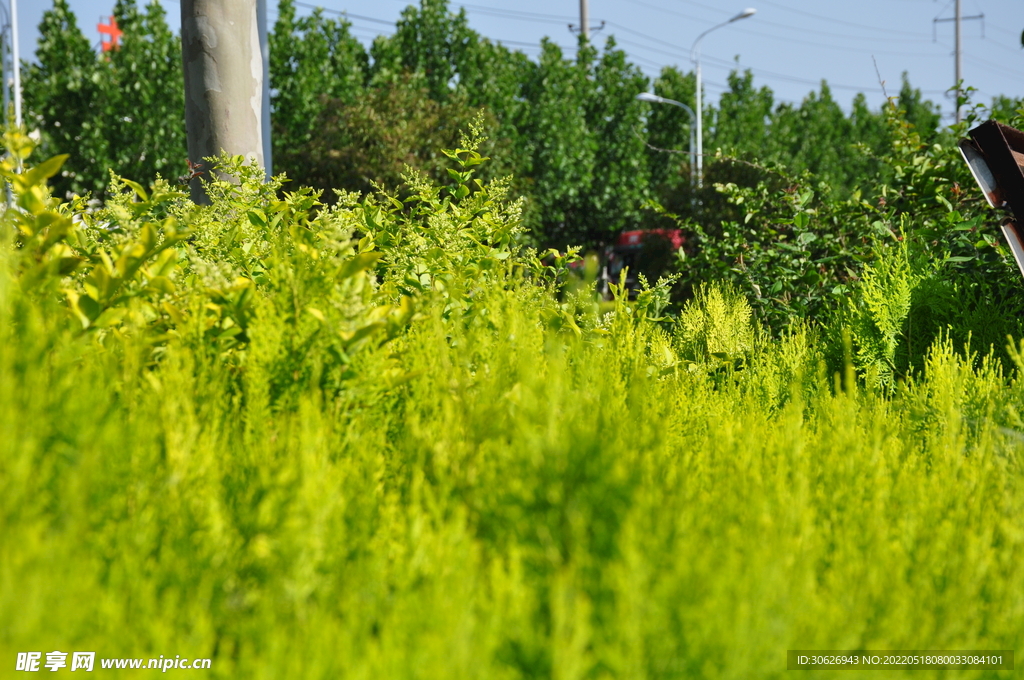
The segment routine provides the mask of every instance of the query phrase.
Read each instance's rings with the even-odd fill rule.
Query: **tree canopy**
[[[691,184],[690,119],[677,108],[636,102],[635,95],[648,90],[694,107],[695,77],[669,65],[651,82],[610,37],[600,51],[583,40],[574,56],[546,40],[536,60],[492,41],[469,28],[464,8],[454,12],[446,0],[424,0],[401,11],[394,33],[363,46],[344,19],[328,17],[321,9],[299,18],[294,0],[280,0],[270,42],[274,168],[296,183],[324,190],[324,200],[333,201],[332,188],[365,192],[376,185],[400,189],[407,166],[440,181],[448,181],[441,147],[451,147],[476,113],[483,112],[488,128],[488,176],[514,175],[514,189],[526,198],[527,238],[538,245],[591,247],[610,242],[621,230],[668,225],[663,216],[646,208],[654,202],[677,216],[700,222],[712,232],[736,213],[714,185],[733,183],[748,187],[771,178],[760,168],[777,165],[792,173],[810,172],[832,196],[847,197],[876,183],[888,169],[879,159],[894,142],[881,109],[873,109],[861,93],[845,111],[825,82],[800,103],[780,102],[748,72],[734,71],[718,104],[705,104],[705,187],[699,191]],[[73,158],[57,184],[58,192],[103,194],[109,170],[139,179],[180,174],[185,162],[181,66],[178,45],[157,2],[139,8],[134,0],[118,0],[114,14],[125,35],[121,48],[97,55],[89,46],[65,0],[56,0],[43,19],[36,64],[30,66],[25,80],[26,106],[50,153],[70,152]],[[924,141],[934,140],[939,130],[938,110],[904,77],[896,102]],[[996,100],[992,110],[1013,111],[1013,100]]]

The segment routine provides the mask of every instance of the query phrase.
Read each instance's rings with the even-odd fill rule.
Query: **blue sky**
[[[846,108],[858,90],[865,93],[875,108],[884,101],[875,64],[890,96],[898,91],[902,72],[908,71],[911,82],[950,115],[952,104],[944,93],[954,83],[953,22],[933,22],[954,16],[953,0],[637,0],[590,0],[591,25],[605,25],[591,37],[600,44],[610,34],[646,74],[654,77],[662,66],[674,64],[688,71],[690,46],[700,33],[749,6],[757,9],[756,15],[712,32],[702,43],[704,80],[708,98],[714,102],[725,88],[727,73],[738,64],[753,69],[756,84],[768,85],[775,93],[777,101],[800,101],[825,78],[838,101]],[[979,91],[978,100],[987,102],[996,94],[1024,97],[1024,51],[1020,44],[1024,23],[1024,3],[1020,0],[963,0],[963,17],[985,16],[964,21],[964,79]],[[579,0],[475,0],[451,5],[465,7],[472,27],[481,34],[536,56],[541,37],[549,36],[569,53],[575,50],[575,38],[566,24],[579,21]],[[332,13],[347,11],[356,36],[368,43],[379,33],[390,34],[406,0],[322,0],[316,3]],[[41,15],[52,0],[19,0],[22,58],[31,59]],[[114,0],[68,0],[87,36],[99,43],[98,19],[110,14]],[[180,7],[176,0],[163,0],[174,31],[178,28]],[[271,23],[276,16],[276,0],[269,0]]]

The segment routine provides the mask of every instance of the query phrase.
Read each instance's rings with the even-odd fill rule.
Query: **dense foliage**
[[[1014,649],[1024,635],[1021,447],[1024,440],[1024,311],[1018,273],[952,142],[972,123],[940,131],[935,111],[906,81],[892,104],[873,112],[861,97],[845,115],[825,85],[799,105],[779,104],[747,74],[735,73],[718,108],[709,107],[707,182],[695,191],[684,153],[689,135],[678,109],[636,103],[639,90],[692,103],[694,79],[672,68],[650,85],[611,40],[601,53],[584,44],[573,60],[547,42],[536,62],[478,36],[440,0],[405,9],[394,34],[365,49],[341,23],[317,13],[301,19],[285,0],[272,39],[275,155],[291,184],[225,157],[208,206],[196,206],[167,178],[184,165],[179,57],[158,5],[116,4],[125,44],[105,57],[91,52],[64,0],[55,0],[25,90],[42,149],[20,130],[6,132],[0,171],[13,193],[0,219],[0,613],[0,658],[31,650],[96,651],[99,657],[211,657],[213,677],[782,678],[785,649]],[[597,261],[564,245],[597,246],[623,228],[678,225],[688,237],[671,278],[597,294]],[[1020,102],[1001,97],[990,114],[1024,127]]]
[[[46,149],[53,154],[71,154],[70,161],[53,183],[60,196],[73,194],[101,196],[109,183],[109,169],[128,176],[150,181],[159,174],[168,179],[185,170],[184,94],[180,41],[167,27],[164,10],[158,1],[150,3],[140,12],[134,0],[116,0],[113,16],[123,31],[119,48],[97,55],[81,32],[66,0],[54,0],[53,7],[44,13],[35,62],[27,66],[23,83],[28,126],[40,129]]]
[[[308,191],[285,192],[233,158],[220,161],[240,182],[213,185],[211,206],[196,206],[163,182],[146,187],[118,178],[98,212],[51,197],[46,185],[66,160],[57,156],[16,175],[12,157],[1,168],[18,201],[0,221],[0,585],[0,617],[15,622],[0,635],[0,657],[30,650],[96,651],[99,657],[211,657],[210,677],[427,677],[431,678],[784,677],[786,649],[1014,649],[1024,633],[1018,595],[1024,580],[1021,461],[1024,402],[1021,348],[1012,348],[1007,372],[992,358],[958,352],[947,339],[929,343],[915,377],[890,390],[867,359],[889,357],[864,339],[901,317],[892,283],[907,272],[902,246],[888,249],[850,292],[856,318],[819,330],[796,324],[774,340],[730,285],[706,285],[672,318],[664,285],[602,303],[588,284],[565,276],[571,253],[539,254],[521,246],[521,207],[505,181],[479,182],[481,140],[472,135],[450,153],[446,187],[411,174],[407,194],[344,195],[327,209]],[[27,159],[31,140],[11,132],[4,140],[15,158]],[[847,357],[834,375],[825,367],[836,352]],[[951,678],[950,671],[917,671],[918,677]]]
[[[674,213],[713,223],[723,218],[715,182],[755,184],[760,175],[708,158],[706,190],[694,194],[688,158],[687,151],[690,120],[677,108],[636,103],[635,94],[650,89],[693,106],[694,77],[668,66],[652,84],[610,39],[601,53],[586,45],[573,58],[548,41],[535,61],[470,30],[464,10],[452,14],[446,0],[425,0],[404,10],[391,37],[379,37],[368,50],[355,38],[344,20],[327,18],[322,11],[298,18],[293,0],[280,0],[270,45],[275,170],[304,185],[325,189],[368,190],[375,183],[396,188],[405,162],[440,181],[447,181],[437,149],[455,144],[457,131],[482,108],[489,118],[490,153],[501,160],[487,171],[493,176],[515,175],[517,192],[526,197],[525,220],[534,244],[596,247],[623,229],[666,224],[644,206],[652,198]],[[64,0],[56,0],[43,21],[37,60],[26,78],[27,103],[50,154],[71,153],[73,158],[56,190],[103,195],[109,169],[134,178],[171,177],[185,171],[180,56],[157,3],[138,11],[135,0],[118,0],[114,14],[125,32],[123,47],[100,56],[90,50]],[[849,115],[843,113],[825,84],[799,105],[776,104],[768,87],[755,88],[750,72],[732,74],[719,106],[708,105],[705,148],[749,161],[778,164],[795,173],[810,171],[836,195],[845,198],[883,174],[890,135],[881,111],[871,110],[863,96],[856,97]],[[933,106],[904,80],[898,103],[926,140],[936,135],[938,119]]]
[[[688,241],[680,256],[653,252],[649,276],[678,271],[675,300],[687,299],[707,279],[728,281],[750,297],[756,317],[777,333],[795,319],[845,313],[851,284],[860,280],[864,263],[876,260],[879,240],[907,238],[908,255],[921,286],[898,334],[919,339],[893,345],[892,374],[904,375],[940,331],[963,316],[993,320],[971,335],[976,346],[1000,345],[1006,332],[1015,332],[1016,303],[1006,297],[1007,259],[968,187],[972,183],[951,142],[964,130],[939,131],[937,110],[904,80],[893,104],[875,112],[860,95],[845,115],[825,83],[798,105],[776,104],[769,88],[755,87],[751,73],[733,73],[718,107],[709,105],[704,188],[692,185],[688,154],[689,121],[678,108],[637,103],[634,94],[646,90],[693,105],[694,77],[669,67],[650,84],[611,39],[601,53],[584,44],[573,60],[547,41],[536,61],[475,34],[462,11],[453,14],[445,0],[428,0],[404,10],[391,37],[379,37],[368,50],[353,37],[346,22],[325,17],[321,10],[299,18],[292,0],[281,0],[271,42],[274,159],[293,183],[321,189],[326,203],[336,202],[335,189],[367,193],[380,186],[408,196],[407,167],[441,184],[452,182],[441,149],[457,145],[459,131],[482,112],[490,137],[486,152],[497,159],[480,169],[485,179],[512,176],[512,191],[524,197],[522,241],[536,245],[598,249],[625,229],[680,226]],[[88,192],[102,197],[108,169],[140,180],[183,171],[180,59],[157,3],[140,13],[133,0],[119,0],[115,13],[126,34],[121,48],[98,57],[89,48],[64,0],[57,0],[44,19],[37,63],[26,76],[27,101],[47,153],[71,153],[71,159],[53,183],[59,195]],[[991,113],[1009,121],[1020,103],[1004,97],[993,102]]]

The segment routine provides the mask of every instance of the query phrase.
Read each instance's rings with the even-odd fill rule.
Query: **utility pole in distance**
[[[962,56],[963,52],[962,41],[962,20],[982,20],[982,33],[984,37],[984,14],[980,12],[976,15],[964,17],[961,10],[961,0],[955,0],[955,16],[951,18],[933,18],[933,40],[937,40],[937,35],[934,24],[953,21],[955,25],[954,67],[955,71],[955,95],[956,99],[955,110],[955,117],[956,123],[960,123],[963,118],[959,101],[963,93],[961,89],[961,83],[963,79],[962,66]]]
[[[20,128],[22,124],[22,98],[20,78],[19,32],[18,21],[17,0],[10,0],[10,9],[12,32],[13,90],[15,125]],[[5,125],[8,112],[4,111]]]
[[[581,32],[585,39],[589,42],[590,38],[589,17],[589,13],[588,0],[580,0],[580,22]]]
[[[955,120],[958,125],[961,121],[960,90],[960,86],[962,79],[962,34],[961,27],[962,23],[961,4],[961,0],[955,0],[955,73],[956,95],[956,113]]]
[[[222,154],[241,155],[265,169],[263,141],[264,63],[261,53],[256,0],[181,0],[181,27],[185,93],[185,111],[189,160],[201,164],[204,158]],[[198,203],[208,203],[208,198],[199,176],[190,181],[192,199]]]

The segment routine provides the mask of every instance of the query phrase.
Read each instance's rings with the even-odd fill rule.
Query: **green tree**
[[[529,106],[522,119],[519,129],[522,148],[530,159],[528,165],[520,170],[529,177],[533,185],[530,198],[534,208],[532,224],[535,239],[548,243],[582,243],[587,235],[589,221],[587,199],[594,177],[598,141],[589,131],[586,118],[586,98],[591,87],[586,72],[564,57],[560,48],[545,38],[537,67],[527,74],[523,92]]]
[[[98,56],[89,46],[65,0],[54,0],[54,6],[45,12],[41,24],[36,63],[27,68],[24,88],[26,108],[32,121],[41,128],[45,153],[72,155],[63,173],[53,184],[57,194],[103,194],[109,180],[109,170],[147,182],[160,174],[167,176],[184,166],[185,155],[183,81],[181,72],[180,45],[167,26],[164,9],[155,1],[140,12],[134,0],[117,0],[113,15],[124,33],[120,47]]]
[[[349,22],[325,18],[319,8],[308,17],[296,18],[295,0],[279,0],[278,17],[269,39],[273,145],[273,152],[278,166],[295,176],[296,163],[301,163],[301,149],[309,141],[327,102],[351,106],[361,96],[368,74],[369,57],[360,42],[351,35]]]
[[[387,49],[382,45],[374,53],[374,69],[380,75],[390,74],[391,78],[402,72],[415,72],[423,74],[429,94],[435,101],[444,101],[450,95],[463,63],[476,35],[469,27],[464,7],[457,13],[448,12],[448,0],[422,0],[419,8],[411,5],[404,9],[396,25],[396,32],[387,42]]]
[[[511,50],[473,33],[469,37],[459,67],[457,90],[473,108],[485,108],[493,117],[493,126],[488,133],[492,138],[488,144],[488,154],[494,158],[483,169],[496,176],[514,175],[515,190],[523,195],[529,193],[532,185],[524,170],[529,167],[530,157],[520,129],[529,111],[529,104],[524,95],[524,89],[530,75],[538,66],[523,53]]]
[[[810,92],[798,108],[780,107],[771,122],[772,133],[765,155],[797,172],[807,170],[839,192],[848,189],[850,183],[857,181],[856,171],[850,172],[852,159],[859,153],[854,147],[853,130],[851,122],[834,99],[827,84],[823,81],[819,92]]]
[[[307,141],[299,147],[282,152],[281,160],[289,177],[301,185],[325,189],[339,189],[369,193],[378,185],[391,189],[403,184],[403,176],[410,167],[443,184],[450,181],[445,170],[450,164],[441,150],[459,147],[460,131],[468,130],[475,113],[462,96],[454,96],[443,103],[432,100],[419,78],[409,75],[402,81],[368,89],[352,104],[339,99],[324,99],[321,112],[313,122],[313,131]],[[323,199],[334,202],[334,194],[327,191]]]
[[[937,106],[933,103],[924,99],[920,90],[912,87],[909,81],[907,72],[903,72],[901,88],[897,100],[898,107],[905,112],[905,120],[915,127],[924,140],[931,141],[935,139],[938,133],[941,117]]]
[[[767,86],[755,87],[752,73],[748,70],[742,73],[735,71],[730,73],[728,79],[729,89],[722,94],[718,108],[709,107],[711,111],[705,112],[706,120],[710,123],[711,135],[705,130],[706,141],[705,151],[720,148],[728,153],[746,154],[761,158],[768,149],[769,137],[776,134],[774,127],[769,132],[774,104],[773,92]]]
[[[674,186],[681,181],[689,182],[692,159],[689,153],[669,153],[669,151],[690,152],[691,129],[695,127],[695,122],[685,111],[673,106],[654,105],[649,108],[646,123],[646,140],[649,145],[647,153],[652,182],[657,186]],[[683,73],[674,67],[665,67],[653,84],[653,92],[657,95],[683,103],[695,111],[695,77],[693,73]]]
[[[650,174],[645,142],[641,130],[644,106],[635,99],[636,94],[646,90],[649,82],[637,66],[628,62],[625,53],[617,48],[613,37],[609,37],[601,55],[589,70],[585,61],[578,65],[585,71],[592,70],[593,76],[584,80],[591,85],[585,104],[585,115],[589,133],[594,140],[595,154],[595,173],[587,196],[586,221],[579,226],[589,242],[608,242],[619,231],[638,227],[643,218],[642,206],[650,196]]]
[[[1018,119],[1024,115],[1024,98],[1015,98],[1004,96],[998,96],[993,98],[992,103],[989,108],[989,118],[1017,127],[1014,123],[1019,123]]]
[[[83,193],[97,188],[99,170],[107,160],[107,141],[102,129],[95,124],[95,104],[101,96],[102,86],[96,54],[78,27],[76,18],[65,0],[54,0],[53,7],[45,11],[39,27],[40,36],[36,53],[37,62],[28,66],[23,80],[24,102],[29,126],[38,126],[43,135],[43,155],[72,154],[60,176],[53,178],[54,191],[60,197],[69,192]]]
[[[107,137],[111,168],[120,175],[148,182],[157,175],[172,177],[183,169],[187,155],[184,120],[184,90],[180,40],[169,30],[164,9],[159,2],[150,2],[141,13],[133,0],[118,0],[114,9],[115,18],[123,33],[121,47],[108,52],[108,59],[101,59],[102,96],[98,102],[97,122]]]

